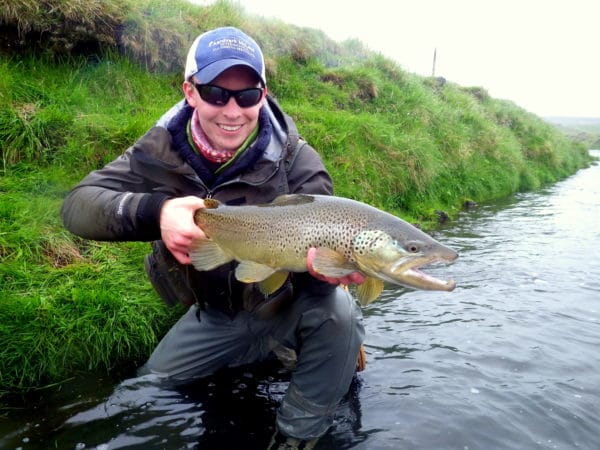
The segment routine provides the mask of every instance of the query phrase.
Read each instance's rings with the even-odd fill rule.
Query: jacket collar
[[[276,169],[276,164],[281,158],[283,147],[280,142],[286,139],[284,130],[280,124],[277,125],[276,137],[273,136],[274,122],[276,123],[276,117],[266,102],[259,114],[259,133],[255,142],[230,166],[217,175],[208,161],[196,153],[189,143],[187,133],[187,125],[194,110],[185,102],[179,111],[172,116],[166,126],[172,137],[173,146],[185,162],[192,167],[197,174],[208,187],[212,188],[224,183],[235,180],[240,180],[252,183],[259,183],[268,179]]]

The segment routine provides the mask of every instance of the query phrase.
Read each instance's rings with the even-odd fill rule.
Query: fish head
[[[352,251],[355,262],[362,272],[371,277],[378,278],[391,283],[418,289],[450,291],[454,289],[456,285],[455,280],[443,281],[426,274],[418,270],[423,266],[438,262],[452,262],[459,256],[455,251],[441,244],[426,234],[420,231],[409,236],[405,234],[394,237],[384,230],[375,229],[362,231],[355,235],[352,244]]]

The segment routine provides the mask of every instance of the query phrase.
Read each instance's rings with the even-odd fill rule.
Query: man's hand
[[[339,278],[335,278],[327,277],[314,271],[312,263],[316,254],[317,248],[311,247],[307,253],[307,265],[309,273],[314,277],[322,281],[327,282],[331,284],[341,284],[345,285],[354,284],[361,284],[367,279],[362,273],[358,272],[354,272],[344,277]]]
[[[167,200],[163,205],[160,214],[160,221],[161,237],[166,246],[178,261],[183,264],[191,264],[189,253],[193,242],[199,239],[205,238],[205,235],[199,227],[194,223],[194,214],[196,210],[204,207],[203,200],[195,196],[188,196]]]

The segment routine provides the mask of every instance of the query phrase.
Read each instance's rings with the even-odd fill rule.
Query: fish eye
[[[418,242],[413,242],[408,242],[405,247],[405,250],[409,252],[410,253],[417,253],[419,252],[421,247],[420,246]]]

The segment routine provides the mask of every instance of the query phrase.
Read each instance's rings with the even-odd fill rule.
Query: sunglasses
[[[233,97],[237,103],[239,107],[244,108],[252,107],[258,104],[262,98],[263,94],[263,88],[251,88],[240,90],[230,90],[209,84],[198,84],[194,83],[194,84],[202,100],[214,106],[225,106],[231,97]]]

